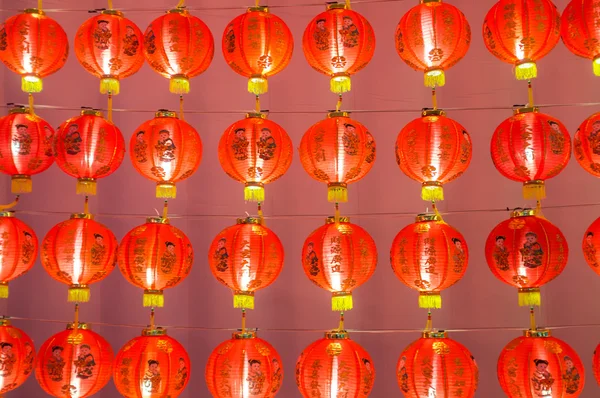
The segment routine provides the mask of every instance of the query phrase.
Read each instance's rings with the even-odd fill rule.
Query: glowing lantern
[[[41,92],[43,88],[42,79],[60,70],[64,65],[68,57],[69,48],[67,35],[61,26],[54,20],[46,15],[42,10],[34,9],[28,9],[21,13],[8,18],[0,28],[0,60],[12,71],[22,76],[22,91],[30,93]]]
[[[303,398],[317,397],[328,398],[369,396],[375,380],[375,369],[370,355],[358,344],[349,338],[348,332],[342,330],[333,330],[325,334],[325,338],[315,341],[302,352],[296,364],[296,382]]]
[[[377,251],[374,240],[364,229],[357,225],[350,223],[349,217],[342,217],[336,222],[334,217],[328,217],[325,224],[311,233],[305,241],[302,250],[302,261],[305,273],[311,281],[321,288],[332,292],[332,311],[345,311],[353,308],[352,291],[369,280],[375,270],[377,262]]]
[[[167,397],[176,398],[182,393],[190,380],[191,368],[191,361],[184,347],[175,339],[167,335],[167,330],[160,328],[150,328],[144,330],[141,336],[133,339],[123,346],[116,356],[113,371],[114,382],[120,394],[127,398],[152,398]]]
[[[4,394],[14,390],[21,386],[29,377],[32,374],[35,360],[35,349],[34,344],[30,337],[21,330],[11,325],[9,319],[5,318],[0,318],[0,360],[2,365],[0,371],[0,385],[2,386],[0,391]]]
[[[68,301],[73,302],[87,302],[90,298],[90,292],[89,285],[101,281],[112,272],[116,264],[117,241],[114,235],[108,228],[94,220],[91,214],[72,214],[70,220],[64,221],[54,226],[47,234],[42,242],[41,263],[48,274],[54,279],[69,286]]]
[[[9,295],[9,282],[27,273],[34,265],[37,257],[38,249],[38,240],[34,230],[27,225],[22,221],[14,217],[14,212],[0,212],[0,298],[7,298]]]
[[[503,390],[509,398],[523,396],[557,398],[568,397],[578,397],[582,392],[585,381],[585,374],[583,365],[577,353],[566,343],[556,338],[552,337],[549,330],[538,329],[525,331],[523,336],[512,340],[503,350],[500,355],[497,368],[498,378]]]
[[[566,127],[557,119],[538,112],[538,108],[522,108],[514,110],[514,116],[507,119],[498,126],[493,135],[491,143],[491,149],[492,159],[497,170],[505,177],[515,181],[523,183],[523,195],[525,199],[534,199],[539,200],[545,198],[545,180],[556,176],[566,167],[571,155],[571,139]]]
[[[593,359],[593,363],[592,364],[594,376],[598,384],[600,384],[600,346],[599,344],[594,351]]]
[[[593,71],[596,76],[600,76],[600,31],[596,22],[597,18],[595,9],[596,5],[594,1],[590,0],[573,0],[567,6],[563,12],[561,19],[561,35],[563,42],[568,49],[576,55],[593,60]]]
[[[413,69],[424,72],[424,82],[426,87],[445,86],[445,71],[459,62],[466,54],[469,48],[471,40],[471,28],[463,13],[456,7],[438,0],[422,0],[420,4],[410,9],[401,19],[396,30],[395,38],[397,51],[402,60]]]
[[[280,388],[283,378],[283,370],[281,358],[273,346],[264,340],[258,338],[254,332],[240,332],[233,334],[231,339],[225,341],[215,348],[208,360],[205,375],[206,382],[211,395],[215,398],[222,398],[250,396],[260,398],[274,397]]]
[[[432,393],[438,398],[444,398],[459,397],[470,398],[474,397],[478,384],[479,373],[477,364],[468,349],[461,344],[449,338],[445,331],[426,331],[421,338],[413,342],[401,353],[397,367],[397,380],[405,398],[429,397]]]
[[[149,65],[158,73],[165,77],[170,79],[170,92],[177,94],[189,93],[190,88],[190,79],[199,75],[206,71],[211,63],[214,55],[214,39],[209,29],[202,20],[192,15],[184,8],[178,7],[151,22],[144,35],[144,55]]]
[[[419,292],[419,307],[424,308],[441,308],[442,303],[441,292],[458,282],[464,275],[467,269],[469,256],[467,244],[460,232],[444,222],[441,216],[433,214],[420,214],[416,219],[415,223],[409,225],[400,231],[393,241],[390,253],[392,268],[397,277],[407,286]]]
[[[208,254],[208,261],[212,272],[216,279],[234,292],[234,308],[254,309],[254,291],[265,288],[274,282],[281,272],[283,266],[284,256],[283,246],[275,233],[260,223],[259,219],[249,217],[244,219],[238,219],[236,225],[226,228],[217,235],[211,244]]]
[[[95,195],[97,179],[107,177],[117,170],[123,160],[125,152],[125,143],[121,132],[117,126],[103,118],[102,113],[96,110],[83,109],[80,116],[69,119],[61,124],[57,132],[56,147],[56,163],[65,173],[78,179],[77,186],[77,194],[88,195]]]
[[[245,183],[245,200],[263,202],[264,198],[264,185],[276,180],[285,174],[291,165],[293,154],[292,141],[284,129],[276,123],[266,119],[266,115],[259,113],[249,113],[245,119],[236,122],[227,128],[220,140],[219,147],[219,161],[226,174],[238,181]]]
[[[122,275],[134,286],[144,289],[143,304],[147,307],[162,307],[164,303],[163,290],[177,285],[187,277],[191,270],[193,262],[193,248],[187,236],[180,230],[169,224],[169,220],[165,218],[148,218],[145,223],[129,231],[123,239],[119,248],[118,257],[118,262]]]
[[[276,74],[286,68],[290,61],[293,50],[293,37],[288,27],[282,19],[270,13],[268,7],[251,7],[243,14],[238,16],[228,24],[223,34],[222,50],[226,63],[237,73],[248,78],[248,91],[256,95],[265,94],[268,89],[267,78]]]
[[[586,263],[591,267],[593,271],[600,275],[600,257],[597,253],[597,249],[600,238],[600,218],[598,218],[589,226],[584,235],[582,246],[583,251]]]
[[[199,166],[202,156],[202,142],[196,130],[189,124],[182,120],[178,119],[174,112],[160,110],[156,113],[155,118],[143,123],[132,136],[130,143],[130,155],[133,165],[141,175],[157,183],[156,196],[162,198],[176,198],[176,183],[186,179],[195,173]]]
[[[89,325],[80,322],[76,331],[72,323],[67,326],[67,330],[58,333],[49,338],[40,348],[35,367],[36,378],[44,391],[54,397],[86,398],[98,393],[107,384],[111,377],[113,355],[113,351],[109,343],[101,336],[91,330]]]
[[[600,177],[600,113],[595,113],[586,119],[579,127],[574,136],[573,147],[575,157],[578,163],[588,172],[596,177]]]
[[[444,200],[443,184],[454,180],[462,175],[469,166],[472,155],[472,146],[470,138],[464,127],[455,121],[445,116],[445,112],[441,110],[424,110],[421,117],[410,122],[399,133],[396,143],[396,161],[405,175],[422,184],[422,199],[429,201]]]
[[[519,306],[540,306],[540,287],[560,275],[566,266],[568,257],[568,247],[566,239],[560,230],[546,219],[537,216],[534,210],[515,210],[511,218],[500,223],[491,232],[487,239],[485,249],[487,263],[493,274],[500,280],[519,289]]]
[[[303,136],[299,149],[301,163],[306,172],[314,179],[328,184],[328,201],[333,202],[347,202],[348,198],[347,185],[363,178],[371,169],[376,157],[376,148],[374,139],[370,132],[359,122],[350,118],[347,112],[333,112],[328,114],[328,118],[321,121],[312,126]]]
[[[118,95],[120,91],[120,80],[135,74],[142,67],[144,60],[142,37],[142,33],[135,23],[124,17],[121,12],[114,10],[104,10],[99,14],[87,20],[77,31],[74,42],[76,57],[85,70],[100,79],[100,93]]]
[[[518,80],[527,80],[537,77],[537,67],[536,62],[545,56],[557,45],[560,38],[560,15],[555,5],[549,0],[527,0],[516,2],[509,0],[500,0],[490,9],[483,23],[483,37],[485,45],[489,52],[502,61],[515,65],[515,75]]]

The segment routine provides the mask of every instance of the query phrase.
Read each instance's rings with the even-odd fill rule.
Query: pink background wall
[[[484,331],[456,331],[450,335],[468,347],[479,363],[481,379],[477,397],[502,397],[496,376],[496,361],[503,346],[521,332],[499,329],[528,327],[528,312],[518,307],[516,291],[496,280],[488,269],[483,252],[485,238],[495,225],[510,215],[503,209],[534,204],[522,201],[520,185],[504,179],[494,168],[489,155],[489,140],[496,126],[511,114],[510,106],[527,101],[525,84],[514,81],[511,65],[501,63],[485,50],[479,30],[492,1],[453,0],[471,22],[473,37],[470,53],[447,74],[447,85],[439,90],[439,105],[470,131],[475,151],[469,172],[446,188],[446,201],[440,205],[447,222],[460,230],[467,240],[472,257],[464,280],[444,293],[444,308],[434,314],[434,326],[447,329],[480,329]],[[393,275],[387,256],[394,235],[424,209],[419,185],[405,177],[395,164],[393,147],[398,131],[430,103],[429,91],[422,86],[422,74],[409,69],[395,54],[393,35],[399,19],[417,0],[358,2],[353,8],[369,18],[377,36],[377,50],[371,64],[353,79],[353,91],[345,97],[344,109],[365,111],[352,114],[372,131],[378,144],[378,158],[370,175],[350,188],[350,200],[341,210],[373,235],[379,249],[380,265],[372,279],[355,293],[355,309],[347,314],[347,328],[357,330],[351,336],[371,353],[378,373],[372,397],[401,397],[394,373],[400,351],[418,337],[427,313],[417,308],[417,294],[400,283]],[[205,261],[211,238],[246,212],[255,213],[255,206],[243,203],[242,186],[225,176],[217,161],[217,143],[224,129],[253,107],[253,97],[246,92],[246,81],[225,66],[220,50],[220,38],[227,23],[252,3],[235,0],[189,0],[190,6],[210,27],[219,47],[208,73],[192,81],[192,93],[186,97],[187,120],[198,129],[205,147],[204,158],[197,174],[178,186],[178,198],[171,202],[172,223],[190,236],[197,256],[191,275],[180,286],[166,292],[166,307],[157,311],[157,323],[171,327],[169,334],[185,345],[193,361],[192,379],[182,397],[208,397],[203,370],[210,352],[231,333],[218,329],[239,327],[239,312],[231,308],[231,293],[213,278]],[[259,335],[275,346],[283,358],[285,375],[280,397],[299,397],[293,377],[296,359],[304,347],[323,335],[320,331],[337,326],[337,316],[330,311],[330,295],[311,284],[302,271],[300,256],[303,240],[334,209],[326,200],[326,189],[303,172],[296,155],[287,176],[268,187],[265,208],[269,227],[279,235],[286,249],[286,264],[278,282],[257,295],[256,310],[249,313],[249,326],[263,329]],[[586,265],[579,246],[585,229],[598,215],[597,199],[600,185],[573,160],[563,173],[549,182],[545,215],[565,233],[571,249],[568,267],[559,278],[544,288],[540,324],[549,326],[600,324],[600,315],[595,306],[600,281]],[[271,0],[264,2],[292,28],[297,48],[289,68],[270,80],[270,91],[263,99],[263,108],[271,111],[270,118],[285,127],[297,147],[305,130],[335,106],[336,97],[328,91],[328,78],[310,70],[301,53],[301,36],[308,21],[324,9],[324,5],[298,7],[293,0]],[[590,62],[575,57],[561,44],[539,64],[539,77],[534,83],[537,104],[557,104],[542,110],[562,120],[572,134],[585,118],[600,108],[597,99],[600,80],[592,75]],[[72,316],[72,306],[66,302],[66,287],[51,279],[38,263],[29,274],[11,284],[11,296],[1,312],[17,317],[62,321],[50,322],[18,320],[13,323],[27,331],[38,347],[51,335],[63,329]],[[132,286],[116,271],[92,289],[92,301],[82,306],[81,316],[111,343],[115,351],[140,332],[140,327],[106,326],[100,323],[140,325],[148,323],[148,311],[141,307],[141,291]],[[127,159],[117,172],[99,183],[99,195],[91,200],[91,209],[119,238],[162,205],[154,196],[154,185],[137,174]],[[54,126],[77,113],[80,106],[105,107],[105,100],[98,92],[98,80],[84,72],[72,53],[65,68],[45,81],[44,92],[36,96],[37,112]],[[75,182],[55,166],[34,180],[34,193],[21,198],[20,217],[35,229],[40,240],[53,225],[82,210],[83,198],[75,195]],[[168,92],[168,82],[146,66],[138,74],[122,82],[122,91],[114,105],[131,111],[115,113],[114,119],[128,141],[135,129],[158,108],[177,108],[177,97]],[[571,344],[583,358],[589,378],[582,397],[597,397],[600,391],[591,375],[591,355],[600,339],[596,325],[556,330],[555,335]],[[62,24],[72,41],[77,28],[89,15],[84,10],[107,6],[104,1],[44,0],[45,8],[74,8],[79,11],[48,13]],[[113,0],[142,30],[163,10],[175,6],[177,0]],[[0,103],[26,101],[17,76],[0,67]],[[43,395],[33,376],[12,397],[38,397]],[[34,6],[35,1],[3,0],[4,19],[21,8]],[[97,397],[115,397],[117,393],[112,381]],[[8,177],[1,177],[3,200],[10,201]],[[562,12],[568,1],[557,0],[558,7]],[[45,109],[40,105],[52,105],[61,109]],[[149,7],[156,11],[134,11]],[[358,331],[377,330],[376,334]]]

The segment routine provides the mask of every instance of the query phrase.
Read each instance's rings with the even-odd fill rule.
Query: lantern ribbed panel
[[[215,348],[208,360],[205,373],[205,380],[212,397],[217,398],[242,397],[249,396],[259,398],[275,397],[282,384],[283,374],[282,360],[275,348],[265,341],[251,334],[242,335],[238,333],[233,335],[231,339],[225,341]]]
[[[14,390],[21,386],[29,377],[33,371],[36,354],[34,344],[30,337],[24,332],[18,328],[11,326],[7,320],[3,320],[0,326],[0,359],[2,366],[0,372],[0,393],[4,394]]]
[[[405,398],[416,398],[427,397],[434,393],[437,398],[446,398],[459,397],[470,398],[474,397],[478,384],[479,373],[477,364],[468,349],[461,344],[447,337],[442,337],[444,333],[439,333],[439,337],[423,337],[410,344],[400,355],[397,367],[397,380]]]
[[[598,384],[600,384],[600,345],[594,350],[592,366],[595,379]]]
[[[184,347],[175,339],[167,335],[147,336],[143,335],[135,338],[123,346],[116,356],[113,371],[114,382],[120,394],[127,398],[162,398],[166,397],[175,398],[182,393],[190,380],[191,370],[191,364],[190,359]]]
[[[600,112],[592,115],[585,120],[579,127],[574,136],[573,143],[573,148],[574,156],[578,163],[588,172],[596,177],[600,177]]]
[[[563,12],[561,19],[561,35],[564,45],[574,54],[595,61],[600,55],[600,27],[597,23],[597,17],[596,2],[592,0],[573,0],[567,6]],[[594,61],[593,70],[596,75],[600,75],[600,65]]]
[[[527,337],[523,336],[512,340],[502,351],[499,358],[497,368],[498,379],[503,390],[509,398],[515,398],[519,397],[528,398],[546,397],[550,398],[579,397],[585,384],[585,374],[583,365],[577,353],[566,343],[554,337]]]
[[[71,397],[83,398],[92,396],[102,390],[111,378],[113,355],[113,351],[110,345],[103,337],[88,329],[82,329],[82,324],[75,334],[73,330],[66,330],[52,336],[40,347],[35,368],[37,381],[45,392],[54,397],[61,398],[66,396]]]
[[[0,259],[0,283],[7,283],[27,273],[33,266],[37,258],[38,248],[38,239],[33,229],[22,221],[12,215],[8,216],[4,212],[0,217],[0,250],[1,254]]]
[[[359,344],[347,338],[325,338],[315,341],[302,352],[296,364],[296,383],[303,398],[319,397],[323,398],[352,397],[368,397],[375,381],[375,368],[369,353],[362,348]]]
[[[593,271],[600,275],[600,253],[597,253],[597,249],[600,242],[600,217],[591,224],[585,232],[583,239],[582,248],[585,260],[590,267],[591,267]]]

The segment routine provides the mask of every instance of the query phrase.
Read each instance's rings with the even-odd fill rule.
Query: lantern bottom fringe
[[[444,200],[444,195],[443,188],[440,186],[427,185],[423,185],[421,195],[422,199],[426,201],[440,201]]]
[[[43,89],[43,84],[42,79],[36,76],[32,75],[27,75],[22,77],[22,91],[29,93],[40,93]]]
[[[234,294],[234,308],[250,309],[254,309],[254,296],[250,294],[246,293],[238,293]]]
[[[78,180],[76,188],[76,193],[80,195],[92,196],[96,195],[96,190],[97,184],[95,180],[86,178],[82,178]]]
[[[176,194],[177,192],[176,187],[174,184],[162,183],[157,185],[156,190],[156,197],[159,198],[176,198]]]
[[[339,75],[337,76],[333,76],[330,81],[330,91],[337,94],[342,94],[351,91],[351,80],[350,76],[346,75]]]
[[[190,93],[190,82],[188,78],[184,76],[173,76],[170,80],[169,90],[172,93],[180,95]]]
[[[143,297],[143,306],[146,307],[163,307],[164,305],[164,296],[162,292],[163,291],[145,291]]]
[[[118,79],[111,77],[103,77],[100,82],[100,90],[101,94],[107,94],[118,95],[120,92],[120,84]]]
[[[537,77],[537,67],[535,62],[526,62],[516,66],[515,71],[515,75],[518,80],[529,80]]]
[[[600,58],[596,58],[593,62],[593,71],[595,76],[600,76]]]
[[[251,185],[247,184],[244,189],[244,193],[245,201],[254,202],[263,202],[265,198],[265,194],[264,187],[259,185]]]
[[[348,200],[348,191],[346,186],[338,185],[328,185],[328,201],[334,203],[346,203]]]
[[[419,297],[419,307],[427,309],[438,309],[442,308],[442,296],[438,293],[429,293],[431,292],[424,293],[422,292]]]
[[[11,178],[11,189],[12,193],[16,194],[25,193],[30,193],[32,190],[32,181],[30,176],[20,175],[16,175]]]
[[[70,287],[68,291],[68,302],[76,302],[80,303],[85,302],[89,302],[90,298],[90,291],[89,287],[82,287],[78,286],[80,287]]]
[[[352,293],[348,293],[344,295],[334,295],[332,298],[332,311],[345,311],[353,309],[353,298],[351,294]]]
[[[7,283],[0,283],[0,298],[5,299],[9,297],[9,287]]]
[[[437,87],[441,87],[445,85],[445,74],[443,70],[439,69],[436,69],[425,72],[424,79],[424,85],[427,87],[433,88]]]
[[[251,76],[248,81],[248,92],[257,95],[265,94],[268,90],[268,82],[266,78],[261,76]]]
[[[538,182],[528,182],[524,183],[523,188],[523,195],[524,199],[529,200],[541,200],[546,198],[545,185],[543,181]]]
[[[519,306],[525,307],[540,306],[541,304],[541,295],[539,289],[527,289],[527,291],[519,291]]]

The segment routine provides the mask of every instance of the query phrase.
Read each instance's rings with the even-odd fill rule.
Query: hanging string
[[[165,219],[169,218],[168,217],[168,202],[166,199],[164,202],[162,218]]]
[[[342,310],[340,313],[340,318],[338,330],[343,331],[345,330],[344,321],[344,313]]]
[[[112,94],[110,91],[108,94],[108,108],[107,115],[108,121],[112,123],[113,102]]]
[[[17,195],[14,201],[8,204],[4,205],[0,205],[0,211],[5,211],[12,208],[18,204],[20,196],[18,195]]]
[[[29,111],[32,116],[35,112],[34,111],[34,98],[32,93],[29,93],[28,96]]]
[[[425,331],[431,331],[433,327],[432,324],[432,315],[431,310],[428,310],[428,318],[426,324]]]
[[[179,0],[177,7],[178,8],[184,8],[185,6],[185,0]]]
[[[340,111],[342,104],[342,95],[340,94],[338,98],[338,100],[336,106],[336,112],[340,112]]]
[[[433,88],[432,89],[432,99],[433,109],[436,110],[437,110],[437,98],[436,91],[435,87]]]
[[[84,202],[84,214],[89,214],[89,198],[86,194]]]
[[[111,10],[113,9],[113,2],[112,0],[108,0],[108,9]]]
[[[38,0],[38,7],[37,7],[40,12],[42,9],[42,5],[43,1],[42,0]]]
[[[179,106],[180,104],[179,116],[180,120],[185,121],[184,112],[184,99],[183,95],[180,95]]]
[[[434,212],[434,214],[438,217],[439,217],[441,222],[444,222],[443,218],[437,207],[434,200],[433,202],[432,200],[432,208]]]
[[[542,218],[545,218],[543,214],[542,209],[541,201],[539,200],[537,200],[536,204],[535,215]]]
[[[534,306],[530,307],[530,326],[532,331],[533,331],[537,330],[536,321],[535,322],[535,317]]]
[[[259,220],[260,224],[264,226],[265,224],[264,216],[263,214],[261,202],[258,202],[257,206],[258,208],[257,213],[259,217]]]
[[[150,330],[154,330],[155,328],[155,308],[153,307],[151,307],[150,322]]]
[[[242,324],[241,333],[244,334],[245,334],[246,328],[246,313],[245,309],[242,309]]]
[[[335,204],[335,208],[334,221],[337,225],[339,223],[340,217],[339,203],[336,202]]]
[[[75,338],[76,337],[78,333],[79,323],[79,304],[77,303],[75,304],[74,315],[74,319],[72,332],[71,334],[72,338]]]
[[[529,107],[533,107],[534,105],[533,92],[531,80],[528,80],[528,105]]]
[[[261,113],[260,97],[257,94],[255,102],[255,109],[256,113]]]
[[[350,0],[345,0],[345,5],[346,9],[351,10],[351,5]]]

